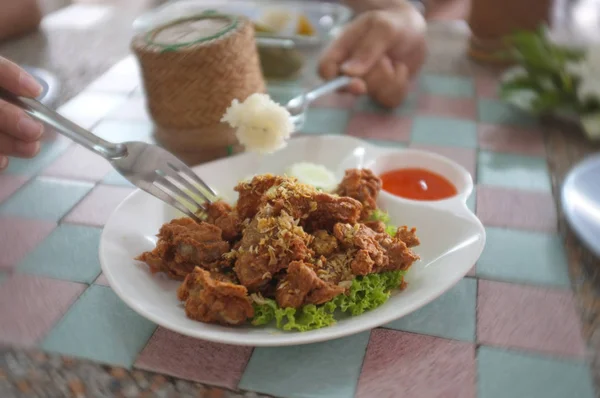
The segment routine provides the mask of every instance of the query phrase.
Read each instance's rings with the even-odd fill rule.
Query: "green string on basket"
[[[209,10],[197,15],[185,18],[178,19],[162,26],[159,28],[151,31],[146,34],[145,38],[146,44],[153,45],[163,48],[161,52],[168,52],[175,51],[181,48],[216,39],[237,28],[238,24],[238,19],[236,16],[217,13],[215,10]],[[199,20],[202,19],[224,19],[229,21],[228,25],[220,31],[212,35],[188,42],[173,44],[167,44],[156,42],[153,39],[158,32],[167,28],[187,21]]]

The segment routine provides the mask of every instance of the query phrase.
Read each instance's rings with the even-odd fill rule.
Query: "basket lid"
[[[206,13],[200,15],[177,20],[162,26],[148,33],[146,40],[148,44],[168,49],[174,50],[178,48],[185,47],[216,39],[236,28],[237,24],[237,18],[233,16],[221,14]]]

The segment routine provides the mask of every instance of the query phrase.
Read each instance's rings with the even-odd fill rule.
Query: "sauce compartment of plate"
[[[387,152],[376,157],[371,161],[364,165],[365,168],[370,168],[377,176],[395,171],[410,169],[417,171],[421,170],[427,174],[438,175],[440,181],[446,180],[450,184],[457,190],[455,194],[442,199],[426,200],[408,199],[386,191],[384,187],[380,194],[380,199],[384,201],[395,201],[425,203],[433,205],[444,205],[455,202],[460,202],[465,203],[472,191],[473,187],[473,182],[470,173],[463,167],[451,160],[443,156],[420,150],[407,149],[399,151]]]

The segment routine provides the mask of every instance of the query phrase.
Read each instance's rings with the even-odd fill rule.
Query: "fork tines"
[[[168,161],[167,166],[164,170],[155,170],[156,177],[153,183],[156,188],[158,188],[159,198],[175,207],[199,223],[201,220],[197,213],[206,212],[206,203],[212,203],[217,200],[217,193],[187,167],[179,167]]]

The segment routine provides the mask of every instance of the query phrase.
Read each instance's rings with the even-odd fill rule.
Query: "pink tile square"
[[[159,327],[154,334],[134,364],[135,367],[184,379],[234,389],[236,388],[252,352],[252,347],[231,346],[195,339],[175,333]]]
[[[450,397],[475,398],[476,391],[475,348],[473,344],[428,336],[385,329],[374,329],[371,335],[357,389],[356,398],[393,398],[401,396],[408,398],[441,398]]]
[[[81,180],[93,181],[97,181],[103,178],[113,168],[108,161],[87,149],[79,145],[73,145],[61,156],[44,170],[42,174],[48,176]]]
[[[536,350],[554,354],[569,356],[584,356],[585,348],[581,334],[580,321],[572,294],[568,291],[481,280],[478,289],[478,307],[477,311],[478,321],[477,329],[478,341],[483,344],[530,350]]]
[[[109,286],[109,283],[106,277],[103,273],[101,273],[94,282],[94,284],[105,286]]]
[[[480,148],[485,150],[511,153],[534,156],[545,156],[546,152],[542,132],[537,129],[529,129],[506,126],[486,124],[479,124],[478,129],[478,140]]]
[[[360,112],[353,115],[347,128],[347,134],[366,139],[370,139],[405,142],[409,141],[412,123],[412,119],[407,117],[399,117],[391,114],[371,113],[364,113]]]
[[[0,174],[0,203],[6,199],[19,189],[28,179],[27,177],[14,175],[8,175]]]
[[[550,232],[555,232],[557,228],[557,219],[555,203],[550,193],[520,190],[478,185],[477,192],[476,212],[481,221],[488,226]]]
[[[338,108],[342,109],[353,108],[357,100],[356,96],[350,93],[336,92],[337,93],[332,93],[319,98],[312,103],[311,106],[315,107]]]
[[[472,120],[476,120],[477,116],[477,108],[475,100],[471,98],[453,98],[422,94],[418,99],[417,114],[442,116],[462,118]]]
[[[65,217],[65,222],[77,224],[81,224],[100,227],[104,225],[112,212],[122,200],[131,193],[135,189],[128,187],[111,186],[103,185],[98,185]]]
[[[31,275],[15,273],[0,285],[0,342],[8,344],[28,347],[37,343],[67,311],[80,294],[85,290],[86,285],[65,281],[40,277]]]
[[[498,93],[499,85],[499,81],[497,77],[490,75],[480,75],[475,77],[475,85],[476,93],[477,97],[494,99],[499,97]]]
[[[14,217],[0,217],[0,269],[10,269],[18,263],[44,239],[48,236],[51,231],[57,226],[52,222]]]
[[[475,180],[476,172],[476,150],[474,149],[457,147],[447,147],[419,144],[409,144],[411,148],[429,151],[448,158],[464,167],[472,176]]]

